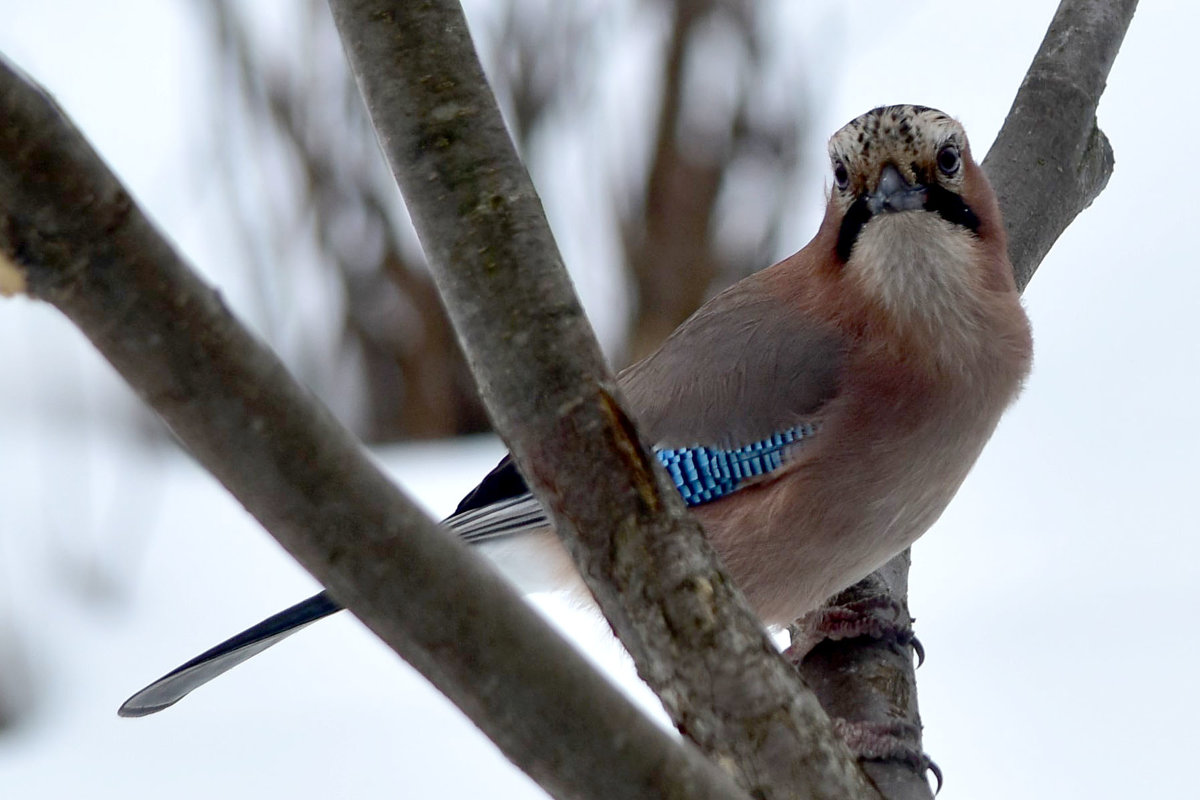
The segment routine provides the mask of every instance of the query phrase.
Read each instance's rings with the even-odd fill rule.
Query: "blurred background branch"
[[[321,394],[358,398],[358,414],[350,420],[367,441],[380,442],[459,435],[488,429],[486,416],[377,147],[324,2],[299,4],[301,43],[275,57],[259,48],[241,5],[224,0],[197,3],[210,20],[211,41],[229,91],[216,100],[225,113],[212,118],[216,156],[233,223],[256,275],[262,312],[275,329],[294,319],[297,311],[288,301],[298,290],[289,271],[298,247],[312,247],[311,258],[325,265],[341,292],[342,320],[338,352],[357,369],[321,368],[311,356],[306,372],[324,383]],[[287,158],[296,176],[296,191],[275,199],[256,197],[255,174],[239,169],[231,117],[242,114],[255,137],[254,147]]]
[[[298,7],[300,41],[277,53],[260,44],[245,6],[225,0],[204,0],[196,4],[206,19],[222,76],[213,130],[221,189],[247,261],[253,266],[262,315],[273,336],[306,332],[294,303],[297,260],[326,264],[343,307],[337,361],[321,364],[325,343],[310,343],[298,369],[369,443],[458,435],[488,429],[486,418],[403,208],[376,147],[324,3],[311,0]],[[633,21],[652,24],[662,43],[650,63],[655,109],[633,120],[629,140],[654,142],[646,169],[603,175],[593,219],[610,222],[622,244],[607,266],[628,293],[630,309],[609,347],[621,362],[643,356],[714,292],[770,261],[777,248],[784,193],[799,177],[798,145],[807,131],[806,83],[797,59],[784,59],[761,38],[771,26],[768,10],[744,0],[656,0],[635,5]],[[535,172],[560,170],[561,144],[614,77],[594,70],[595,62],[615,59],[630,44],[625,32],[597,40],[595,30],[621,24],[604,3],[509,0],[495,4],[475,33],[514,139]],[[270,196],[255,170],[246,168],[236,137],[249,131],[254,151],[285,159],[295,190]]]

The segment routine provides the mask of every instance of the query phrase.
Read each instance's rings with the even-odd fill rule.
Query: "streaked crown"
[[[834,201],[846,208],[856,197],[874,192],[885,164],[893,164],[908,184],[929,185],[939,184],[952,191],[957,191],[963,177],[957,161],[970,154],[966,133],[958,122],[941,111],[922,106],[904,104],[876,108],[851,121],[830,138],[829,147],[835,182]]]

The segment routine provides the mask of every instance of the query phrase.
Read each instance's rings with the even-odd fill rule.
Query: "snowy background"
[[[1192,503],[1200,470],[1195,405],[1200,392],[1200,265],[1190,241],[1198,207],[1188,149],[1200,121],[1193,50],[1200,11],[1190,2],[1143,3],[1112,73],[1098,116],[1116,151],[1117,169],[1105,193],[1059,241],[1025,294],[1038,348],[1033,376],[951,508],[914,550],[911,605],[930,658],[918,675],[927,749],[946,771],[945,799],[1195,797],[1189,764],[1197,751],[1200,549]],[[0,679],[28,701],[29,714],[0,740],[0,792],[11,798],[123,797],[541,796],[459,713],[349,617],[308,630],[156,717],[120,721],[114,709],[133,690],[204,648],[316,589],[313,583],[206,474],[171,449],[140,443],[94,424],[128,401],[127,392],[69,323],[50,308],[19,298],[0,303],[0,648],[6,655]],[[165,0],[33,3],[0,1],[0,50],[48,87],[168,234],[239,312],[253,304],[210,194],[181,163],[195,156],[198,121],[208,112],[204,65],[193,8]],[[806,152],[819,165],[825,138],[847,120],[880,103],[920,102],[960,117],[978,154],[986,153],[1056,5],[1052,2],[967,4],[778,1],[777,14],[810,18],[821,36],[794,45],[810,59],[816,120]],[[446,511],[500,455],[500,445],[485,438],[379,453],[400,482],[438,514]],[[654,708],[600,623],[549,598],[538,602],[623,684]],[[602,335],[614,328],[588,268],[587,227],[552,209],[552,222]],[[796,199],[793,251],[806,242],[818,223],[823,182],[814,179]],[[287,20],[288,2],[259,3],[265,20]],[[569,192],[549,176],[536,176],[549,200]]]

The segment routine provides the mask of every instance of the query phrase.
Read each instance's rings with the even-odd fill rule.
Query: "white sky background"
[[[1025,293],[1037,346],[1034,375],[951,508],[915,549],[911,605],[930,659],[918,675],[927,749],[947,773],[944,799],[1194,797],[1188,765],[1197,751],[1200,551],[1191,504],[1200,467],[1197,426],[1200,271],[1191,241],[1197,210],[1189,151],[1200,117],[1195,98],[1195,5],[1143,3],[1112,73],[1098,117],[1116,152],[1117,169],[1106,191],[1060,240]],[[169,711],[145,720],[118,720],[114,708],[145,681],[312,590],[314,584],[212,481],[176,455],[143,451],[90,426],[123,390],[74,329],[53,310],[21,299],[0,303],[0,576],[0,642],[20,647],[38,703],[26,725],[0,739],[0,792],[10,798],[275,796],[538,797],[541,792],[511,768],[460,714],[349,618],[323,623],[232,673]],[[159,223],[241,314],[254,302],[229,232],[216,227],[215,196],[182,162],[195,156],[209,105],[197,22],[185,3],[0,2],[0,50],[48,87]],[[959,116],[981,157],[991,143],[1056,5],[1052,2],[969,4],[865,2],[846,4],[830,1],[779,5],[808,35],[794,47],[811,62],[817,119],[805,156],[822,165],[825,137],[847,120],[880,103],[920,102]],[[499,455],[497,443],[480,440],[390,452],[386,459],[411,493],[443,513]],[[602,334],[612,330],[613,285],[590,271],[598,244],[568,205],[575,184],[565,176],[536,175],[551,207],[552,223]],[[551,602],[550,610],[627,684],[629,672],[597,623]],[[818,221],[824,177],[797,189],[789,251],[806,244]],[[600,130],[600,157],[632,157],[618,135]],[[65,589],[64,566],[95,576],[86,592]],[[575,168],[585,169],[591,151],[577,145]],[[639,107],[616,94],[605,108]],[[10,663],[0,680],[21,680]]]

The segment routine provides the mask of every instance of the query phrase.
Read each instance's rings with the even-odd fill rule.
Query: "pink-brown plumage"
[[[1030,330],[1015,288],[998,203],[957,122],[937,110],[914,106],[891,106],[870,111],[838,131],[829,141],[833,182],[823,223],[803,250],[721,292],[676,330],[657,352],[621,373],[620,382],[638,426],[660,452],[692,447],[726,453],[801,426],[816,429],[785,452],[782,465],[737,486],[736,491],[694,508],[726,566],[766,623],[786,624],[876,568],[913,542],[938,518],[964,479],[1028,372],[1031,356]],[[531,590],[580,585],[570,561],[510,462],[505,461],[465,500],[447,526],[532,582]],[[121,712],[136,715],[157,711],[300,627],[339,609],[323,592],[216,648],[135,694]]]
[[[759,614],[768,624],[786,624],[885,563],[929,528],[951,500],[1025,378],[1031,361],[1031,333],[1015,287],[998,202],[958,123],[937,110],[894,105],[867,113],[837,132],[830,141],[831,160],[848,168],[846,191],[832,186],[824,219],[815,237],[801,251],[719,293],[671,335],[659,350],[620,375],[634,417],[656,447],[737,446],[805,420],[818,426],[817,436],[797,448],[783,468],[722,499],[695,508],[722,560]],[[888,164],[914,186],[935,180],[974,214],[973,230],[925,209],[877,214],[863,226],[847,260],[836,253],[844,221],[855,201],[874,192]],[[538,563],[537,586],[562,585],[574,572],[554,533],[543,529],[532,543],[499,542],[513,561]],[[950,177],[939,171],[935,160],[947,142],[957,149],[960,168]]]
[[[832,189],[824,220],[814,239],[794,256],[746,280],[768,287],[784,310],[838,340],[843,355],[836,394],[808,416],[821,432],[785,469],[754,487],[696,509],[722,559],[765,621],[783,625],[870,572],[914,541],[937,519],[971,468],[1003,412],[1018,392],[1032,360],[1030,329],[1014,285],[998,203],[958,124],[938,112],[896,107],[873,112],[875,121],[895,113],[917,130],[932,117],[941,136],[928,136],[914,155],[904,139],[889,139],[877,125],[867,173],[848,163],[851,192],[871,192],[883,166],[910,155],[904,166],[931,160],[946,135],[958,138],[962,173],[954,188],[979,219],[976,232],[953,226],[929,210],[906,211],[866,223],[848,261],[841,262],[834,253],[841,223],[853,195]],[[888,260],[882,252],[905,236],[913,240],[910,250],[948,263],[868,263]],[[832,137],[831,154],[836,161],[850,157],[841,140],[862,130],[861,118]],[[729,292],[712,302],[734,304]],[[734,296],[750,288],[741,284],[730,291]],[[923,163],[921,171],[930,174],[937,165]],[[922,280],[934,286],[904,286]]]

